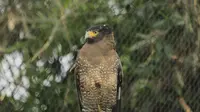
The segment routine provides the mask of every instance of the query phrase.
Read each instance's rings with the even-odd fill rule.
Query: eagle
[[[122,65],[119,57],[116,51],[115,46],[116,48],[116,43],[114,37],[114,33],[112,29],[109,25],[95,25],[97,26],[93,26],[86,30],[85,37],[86,40],[84,45],[82,47],[78,52],[75,62],[71,69],[75,71],[74,72],[76,79],[76,83],[78,96],[80,107],[81,112],[120,112],[121,108],[121,91],[123,71],[122,70]]]

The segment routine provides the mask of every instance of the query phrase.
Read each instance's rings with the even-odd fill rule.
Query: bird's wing
[[[82,100],[81,102],[82,97],[81,99],[80,85],[80,79],[78,74],[77,73],[77,72],[79,68],[80,67],[76,66],[74,72],[76,78],[76,82],[75,80],[76,84],[77,92],[79,104],[80,106],[81,111],[82,109],[82,102],[81,104]]]
[[[76,51],[74,55],[74,58],[75,60],[71,67],[70,66],[69,72],[72,72],[74,69],[75,71],[75,69],[77,65],[77,62],[76,64],[78,56],[79,52],[80,51]]]
[[[81,94],[79,84],[80,86],[79,76],[77,70],[78,72],[79,67],[77,63],[79,56],[79,55],[78,53],[74,63],[70,69],[70,72],[73,71],[76,79],[75,83],[76,83],[77,92],[79,104],[80,106],[81,111],[82,110],[81,99]]]
[[[118,57],[119,61],[119,62],[117,70],[117,80],[118,78],[117,83],[117,106],[116,104],[117,110],[116,108],[117,112],[120,112],[121,108],[121,94],[122,82],[122,78],[123,74],[122,65],[120,60]]]

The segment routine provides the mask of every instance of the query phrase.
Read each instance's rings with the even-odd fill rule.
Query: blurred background
[[[0,112],[79,112],[78,100],[76,90],[73,73],[69,73],[68,70],[73,63],[77,52],[84,42],[83,37],[87,28],[93,25],[108,24],[114,29],[115,39],[117,43],[117,50],[120,56],[123,66],[124,75],[123,79],[122,108],[123,112],[200,112],[200,16],[200,0],[0,0]]]

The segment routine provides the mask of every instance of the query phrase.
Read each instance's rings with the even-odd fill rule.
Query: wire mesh
[[[16,112],[20,111],[27,112],[79,112],[79,107],[76,88],[74,80],[75,80],[73,73],[68,72],[70,67],[73,63],[77,52],[84,43],[83,37],[87,28],[93,25],[102,24],[109,24],[113,29],[117,45],[116,48],[122,62],[124,74],[123,78],[122,97],[122,112],[200,112],[200,82],[198,82],[200,69],[200,16],[199,1],[195,0],[171,0],[167,1],[159,0],[117,0],[99,1],[85,0],[81,1],[75,0],[5,0],[0,2],[0,83],[0,112]]]

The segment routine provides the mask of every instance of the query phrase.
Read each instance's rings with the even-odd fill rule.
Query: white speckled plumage
[[[106,35],[107,37],[102,38],[102,40],[97,42],[94,44],[88,44],[86,43],[81,49],[78,54],[75,64],[75,71],[78,94],[82,112],[99,112],[101,109],[101,112],[113,112],[114,108],[116,108],[118,98],[119,88],[121,85],[118,84],[121,82],[121,75],[120,77],[118,76],[122,74],[121,71],[121,63],[117,53],[116,52],[114,48],[115,45],[114,40],[113,34]]]

